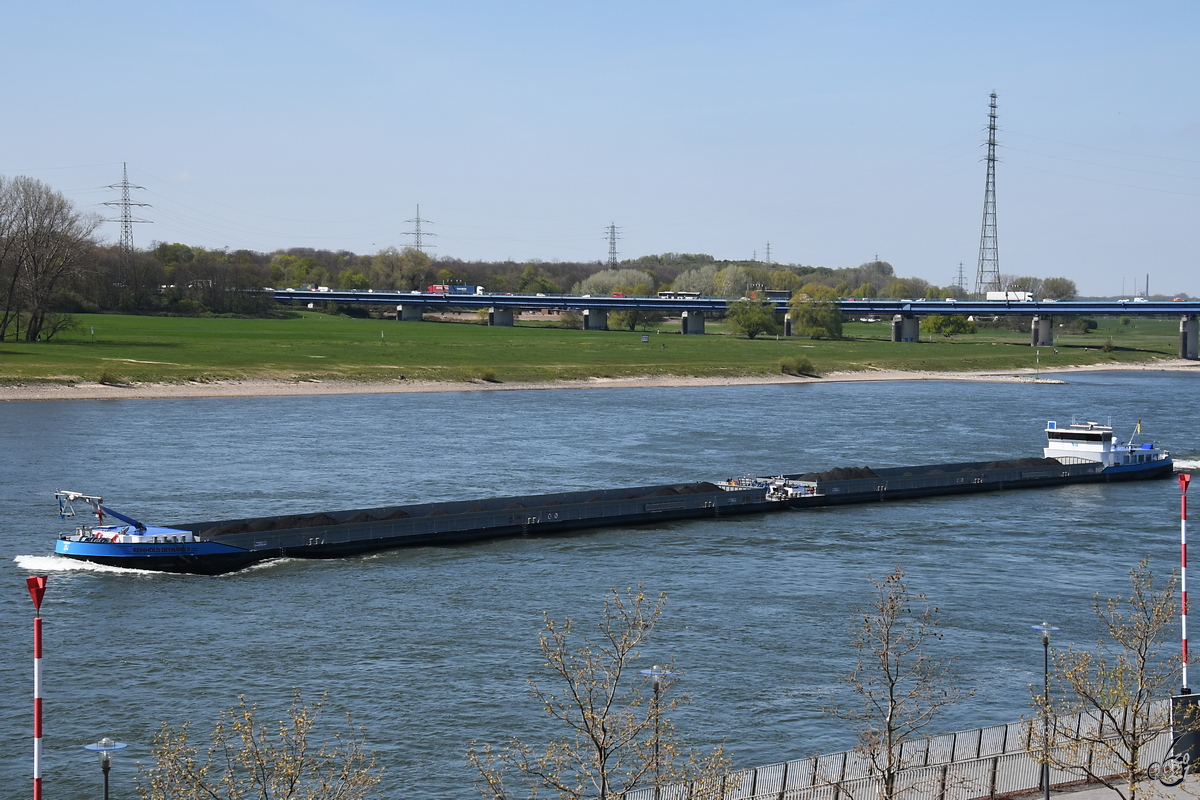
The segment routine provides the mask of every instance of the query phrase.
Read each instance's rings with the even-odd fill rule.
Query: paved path
[[[1200,777],[1190,777],[1179,786],[1167,787],[1155,782],[1144,782],[1138,785],[1138,798],[1155,798],[1159,800],[1198,800],[1200,796]],[[1089,787],[1076,790],[1052,791],[1052,798],[1063,800],[1114,800],[1119,797],[1117,793],[1105,787]]]

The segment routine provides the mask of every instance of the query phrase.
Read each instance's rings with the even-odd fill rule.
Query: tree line
[[[434,258],[418,249],[387,247],[373,254],[306,248],[283,249],[268,253],[245,250],[214,249],[180,243],[156,243],[148,250],[101,243],[97,234],[102,218],[80,210],[52,187],[29,177],[0,178],[0,339],[46,340],[70,324],[70,313],[103,312],[192,315],[215,314],[259,316],[278,312],[263,287],[296,288],[309,284],[341,290],[420,291],[433,284],[480,285],[488,292],[526,294],[650,294],[668,289],[735,298],[755,298],[767,290],[826,297],[895,298],[963,298],[966,292],[956,286],[937,286],[917,277],[899,278],[890,262],[876,260],[846,268],[767,263],[751,260],[719,260],[708,254],[666,253],[624,260],[614,270],[599,261],[468,261],[446,257]],[[1006,289],[1037,292],[1050,299],[1074,298],[1076,286],[1067,279],[1003,276]],[[632,328],[656,322],[642,311],[615,315],[613,325]]]

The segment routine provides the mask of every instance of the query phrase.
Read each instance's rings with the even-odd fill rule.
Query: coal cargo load
[[[796,480],[817,483],[835,481],[842,481],[878,478],[879,476],[872,468],[865,467],[842,467],[819,473],[808,473],[797,476]]]

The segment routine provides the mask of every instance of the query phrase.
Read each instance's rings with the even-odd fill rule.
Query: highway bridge
[[[449,309],[488,309],[489,325],[512,326],[516,312],[525,309],[550,309],[581,313],[585,330],[606,330],[609,311],[648,310],[681,315],[681,331],[686,334],[703,334],[705,315],[726,313],[731,300],[718,297],[691,298],[505,294],[456,294],[409,292],[348,291],[322,291],[281,289],[271,290],[276,300],[283,303],[340,303],[394,307],[399,321],[419,321],[426,312]],[[837,301],[844,314],[854,317],[891,317],[893,342],[918,341],[920,317],[931,315],[1008,316],[1031,316],[1031,346],[1053,345],[1053,318],[1083,316],[1180,317],[1180,357],[1197,359],[1200,301],[1150,301],[1138,300],[1100,301],[1003,301],[879,299],[841,299]],[[774,301],[776,311],[785,317],[785,334],[791,336],[788,301]]]

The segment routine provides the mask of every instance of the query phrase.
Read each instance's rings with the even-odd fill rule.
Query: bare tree
[[[548,689],[530,680],[531,692],[549,717],[562,725],[567,732],[538,749],[516,738],[501,748],[473,743],[466,758],[480,772],[476,787],[483,797],[498,800],[511,798],[506,780],[513,773],[532,799],[545,790],[564,800],[586,798],[617,800],[633,789],[648,784],[658,787],[682,783],[691,784],[689,797],[699,800],[722,798],[725,788],[736,786],[737,779],[728,775],[729,761],[720,747],[705,756],[689,748],[677,737],[667,713],[688,701],[686,696],[664,697],[672,682],[669,674],[656,695],[649,693],[646,679],[634,668],[642,647],[660,618],[667,598],[648,599],[640,587],[622,594],[615,589],[606,597],[597,641],[587,640],[575,647],[574,620],[559,622],[546,615],[540,643],[546,669],[556,680],[559,689]]]
[[[15,255],[19,238],[16,234],[17,223],[20,215],[19,195],[12,179],[0,175],[0,341],[5,340],[9,326],[14,326],[19,309],[18,283],[22,271],[18,268],[19,262]]]
[[[1176,613],[1174,574],[1162,586],[1158,586],[1145,558],[1130,571],[1131,592],[1128,598],[1095,599],[1093,607],[1106,633],[1091,650],[1072,647],[1053,654],[1051,700],[1033,689],[1033,702],[1039,713],[1049,712],[1051,721],[1048,744],[1038,756],[1048,753],[1050,765],[1077,772],[1113,790],[1123,800],[1135,800],[1145,792],[1138,785],[1147,746],[1170,728],[1169,714],[1162,700],[1176,677],[1176,660],[1163,653],[1163,639]]]
[[[902,784],[904,743],[923,737],[927,728],[941,709],[973,693],[956,688],[948,672],[953,659],[939,660],[926,651],[929,643],[942,637],[936,629],[937,608],[929,604],[924,594],[911,592],[901,565],[880,581],[870,579],[876,593],[867,610],[859,609],[857,630],[854,642],[859,654],[855,669],[843,679],[859,701],[855,706],[826,708],[826,714],[854,723],[858,740],[856,752],[867,766],[879,800],[890,800],[915,787]]]
[[[376,790],[383,776],[366,744],[362,729],[353,726],[348,717],[349,735],[333,735],[333,742],[319,747],[313,742],[313,732],[322,711],[323,700],[305,704],[297,690],[285,719],[270,727],[257,721],[257,706],[239,698],[239,705],[222,712],[209,744],[203,751],[189,742],[189,722],[174,728],[164,723],[155,736],[152,746],[153,767],[139,766],[137,785],[142,800],[237,800],[250,797],[277,800],[356,800],[378,796]]]
[[[0,340],[22,311],[26,314],[25,337],[26,341],[37,341],[41,335],[47,314],[51,313],[53,299],[63,280],[77,271],[94,244],[93,234],[100,221],[99,215],[81,214],[65,196],[37,180],[20,176],[0,186],[3,196],[0,204],[0,226],[1,254],[4,261],[2,272],[7,289],[0,315]]]

